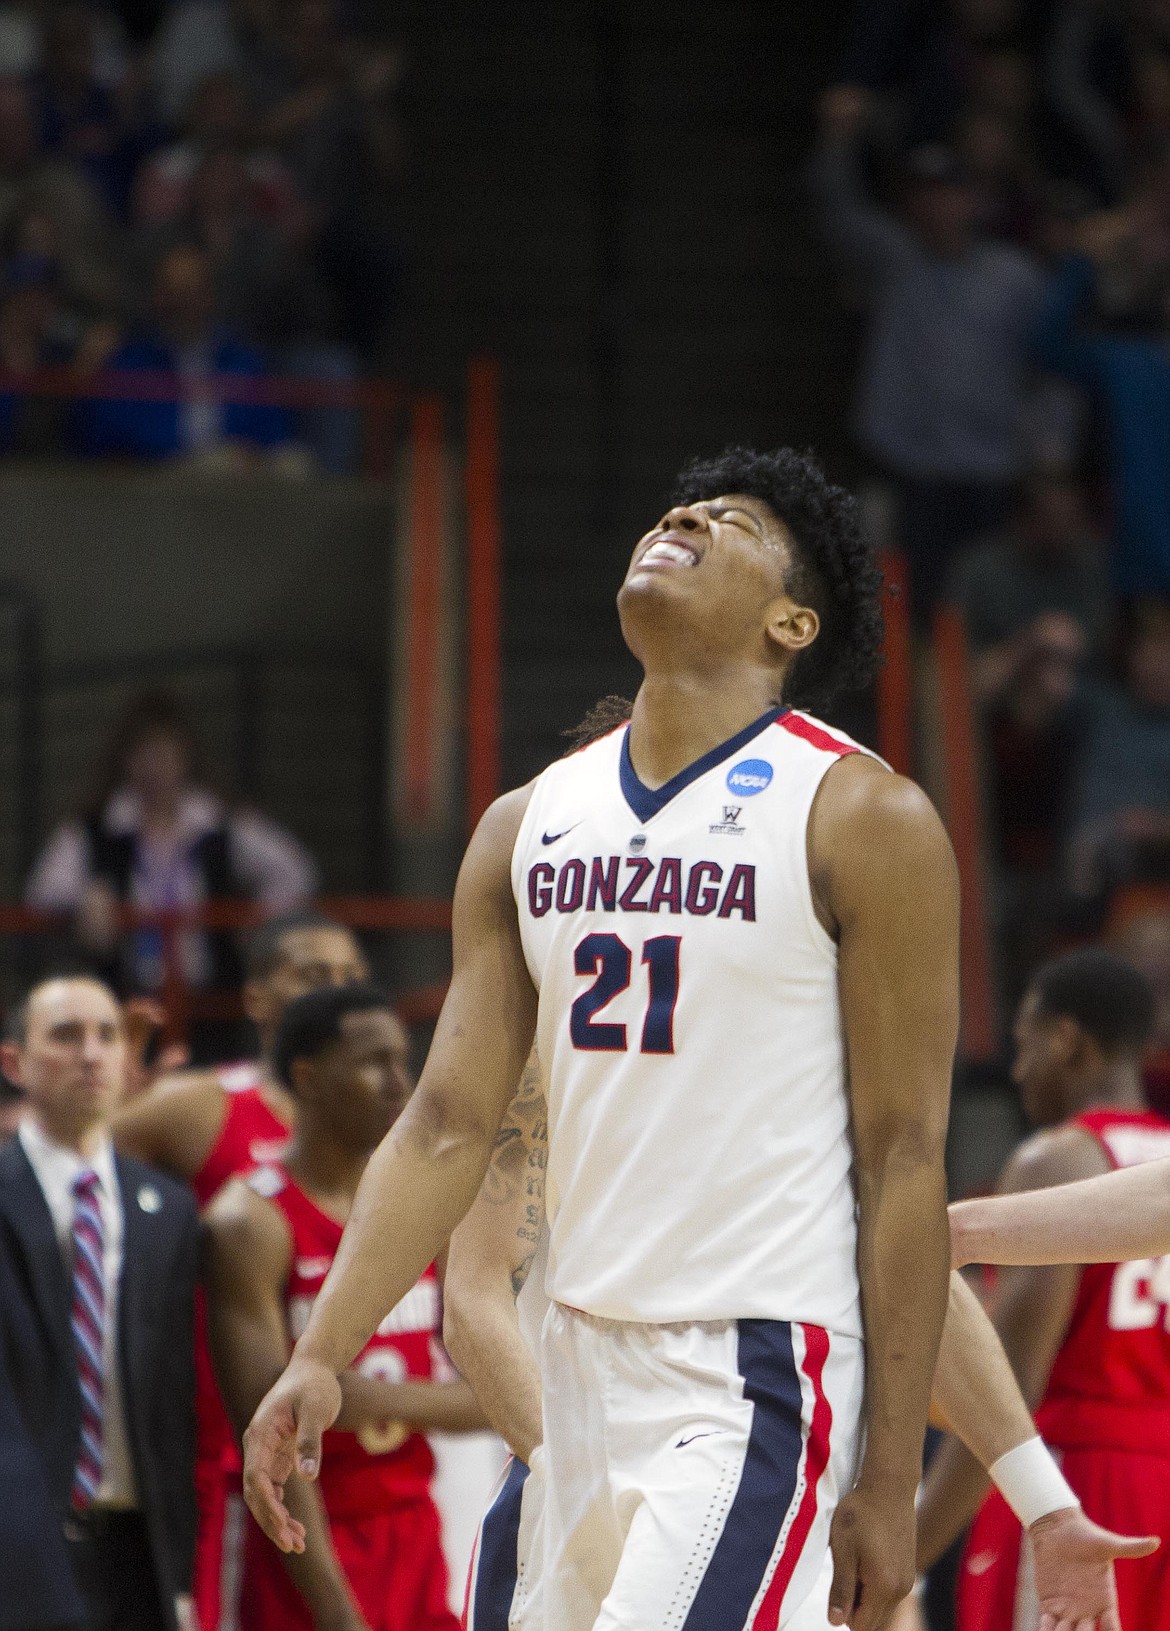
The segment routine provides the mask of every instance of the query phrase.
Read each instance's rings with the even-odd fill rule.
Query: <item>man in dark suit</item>
[[[87,1631],[181,1631],[190,1586],[194,1531],[193,1458],[193,1299],[198,1250],[196,1204],[186,1189],[152,1168],[114,1154],[107,1128],[125,1077],[126,1047],[121,1011],[108,988],[89,977],[48,979],[31,992],[0,1050],[0,1067],[25,1092],[27,1109],[16,1136],[0,1152],[0,1337],[4,1363],[23,1425],[36,1451],[81,1598]],[[0,1574],[5,1573],[4,1498],[0,1496]],[[22,1631],[54,1623],[31,1614]]]

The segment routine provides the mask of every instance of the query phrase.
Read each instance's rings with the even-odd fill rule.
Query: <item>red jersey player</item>
[[[113,1135],[119,1148],[190,1183],[202,1208],[231,1177],[275,1156],[287,1142],[294,1119],[293,1100],[272,1072],[269,1061],[277,1027],[286,1005],[308,991],[362,980],[368,972],[363,954],[350,931],[317,914],[300,913],[274,919],[257,930],[248,944],[244,1005],[259,1034],[261,1059],[219,1068],[178,1072],[126,1105],[113,1122]],[[196,1311],[197,1456],[196,1473],[198,1520],[193,1599],[201,1631],[216,1631],[235,1622],[234,1589],[240,1566],[238,1539],[242,1534],[243,1506],[239,1490],[239,1454],[214,1378],[207,1345],[205,1313],[201,1296]]]
[[[386,1318],[343,1381],[343,1405],[337,1428],[326,1436],[318,1485],[297,1481],[285,1491],[306,1530],[306,1552],[284,1557],[249,1520],[240,1604],[241,1631],[360,1631],[455,1631],[457,1622],[449,1610],[438,1514],[430,1497],[432,1454],[419,1429],[472,1430],[485,1424],[468,1384],[443,1371],[439,1286],[432,1267]],[[367,1158],[405,1106],[411,1092],[405,1030],[376,987],[357,985],[309,994],[288,1007],[274,1050],[277,1068],[297,1100],[297,1129],[285,1156],[228,1185],[208,1209],[210,1322],[217,1369],[228,1405],[241,1429],[285,1364],[336,1253]]]
[[[1065,1474],[1090,1517],[1103,1524],[1162,1536],[1160,1551],[1117,1572],[1121,1624],[1136,1631],[1170,1629],[1170,1437],[1165,1404],[1170,1396],[1170,1286],[1160,1284],[1149,1263],[1006,1269],[997,1288],[995,1321],[1045,1439],[1062,1455]],[[1017,1015],[1014,1075],[1030,1118],[1044,1129],[1025,1142],[1005,1170],[999,1188],[1008,1192],[1044,1188],[1170,1155],[1170,1121],[1144,1107],[1140,1060],[1153,1018],[1152,994],[1141,976],[1107,952],[1088,949],[1059,959],[1037,972]],[[1018,1527],[1001,1498],[993,1494],[980,1509],[968,1541],[959,1582],[959,1631],[1013,1631],[1038,1619]],[[967,1521],[986,1485],[958,1445],[947,1444],[929,1472],[920,1518],[934,1553]]]

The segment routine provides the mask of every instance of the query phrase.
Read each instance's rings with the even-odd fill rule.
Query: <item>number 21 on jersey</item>
[[[619,936],[611,933],[590,933],[577,946],[573,955],[576,975],[592,977],[593,983],[576,998],[570,1011],[570,1035],[574,1048],[585,1051],[626,1052],[629,1048],[626,1023],[598,1018],[604,1009],[632,984],[633,952]],[[648,972],[648,996],[639,1045],[642,1054],[672,1054],[674,1050],[674,1015],[679,993],[681,936],[664,935],[645,940],[640,960]]]

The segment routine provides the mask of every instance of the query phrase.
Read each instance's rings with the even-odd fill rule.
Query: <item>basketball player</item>
[[[466,1431],[485,1425],[469,1385],[460,1379],[438,1380],[440,1292],[433,1266],[384,1321],[346,1378],[340,1430],[326,1436],[319,1486],[299,1485],[290,1496],[309,1536],[304,1554],[282,1557],[250,1523],[240,1603],[241,1631],[455,1631],[457,1623],[447,1606],[447,1575],[430,1483],[434,1462],[422,1430]],[[228,1185],[208,1208],[210,1317],[217,1368],[229,1406],[241,1428],[284,1364],[328,1271],[368,1155],[404,1108],[411,1092],[406,1031],[377,987],[354,985],[310,993],[287,1008],[276,1043],[276,1068],[298,1104],[297,1128],[285,1154]]]
[[[805,456],[734,451],[685,472],[673,508],[637,545],[618,600],[624,636],[646,673],[629,723],[496,803],[477,828],[455,889],[453,980],[418,1092],[363,1180],[342,1249],[290,1365],[249,1428],[248,1501],[282,1550],[305,1543],[280,1494],[318,1464],[320,1435],[339,1409],[337,1378],[471,1206],[535,1037],[549,1084],[550,1309],[542,1337],[546,1619],[560,1631],[788,1625],[821,1571],[832,1523],[836,1570],[829,1618],[863,1631],[882,1627],[914,1579],[914,1495],[948,1282],[943,1149],[957,1019],[957,883],[951,850],[930,802],[853,743],[795,709],[871,676],[880,638],[879,580],[852,501]]]
[[[475,1388],[493,1425],[515,1451],[480,1528],[469,1573],[464,1624],[467,1631],[545,1631],[541,1596],[543,1484],[539,1446],[542,1432],[538,1359],[540,1325],[548,1305],[540,1287],[548,1241],[544,1221],[545,1126],[547,1110],[538,1062],[533,1055],[502,1125],[488,1175],[472,1208],[452,1236],[444,1286],[444,1336],[452,1358]],[[1036,1431],[990,1321],[959,1275],[953,1276],[932,1401],[934,1423],[957,1432],[995,1480],[1037,1447]],[[1144,1556],[1156,1543],[1108,1535],[1073,1504],[1036,1520],[1031,1527],[1042,1601],[1065,1608],[1070,1622],[1118,1631],[1112,1558]],[[803,1631],[826,1631],[829,1579],[822,1578],[792,1623]],[[912,1631],[921,1624],[916,1604],[908,1601],[890,1631]],[[1002,1477],[1009,1499],[1015,1494],[1011,1470]],[[1060,1475],[1053,1464],[1050,1475],[1054,1489]]]
[[[1170,1625],[1170,1453],[1166,1403],[1170,1388],[1170,1338],[1159,1286],[1144,1264],[1016,1270],[1004,1275],[997,1290],[995,1323],[1044,1436],[1062,1456],[1063,1471],[1092,1519],[1162,1537],[1159,1552],[1118,1572],[1122,1624],[1147,1631]],[[1037,972],[1017,1014],[1014,1074],[1030,1119],[1043,1129],[1023,1144],[1000,1178],[1002,1191],[1047,1187],[1170,1154],[1170,1121],[1146,1108],[1141,1087],[1141,1055],[1153,1021],[1152,993],[1141,975],[1106,951],[1093,949],[1060,958]],[[980,1510],[967,1545],[959,1589],[959,1631],[1008,1631],[1035,1623],[1036,1608],[1027,1568],[1021,1564],[1020,1528],[1002,1501],[993,1494]],[[928,1473],[921,1520],[935,1553],[963,1526],[985,1489],[984,1475],[956,1445],[946,1444]]]
[[[125,1106],[113,1120],[113,1137],[121,1150],[160,1167],[190,1184],[202,1208],[231,1176],[269,1158],[286,1144],[294,1119],[293,1101],[274,1075],[270,1061],[277,1026],[287,1004],[306,991],[363,979],[368,971],[361,951],[349,930],[319,915],[302,912],[272,919],[257,929],[248,942],[244,1007],[260,1035],[260,1059],[220,1068],[177,1072]],[[198,1516],[193,1602],[202,1631],[233,1627],[243,1527],[239,1452],[216,1386],[207,1345],[205,1313],[200,1293],[196,1311],[197,1494]]]

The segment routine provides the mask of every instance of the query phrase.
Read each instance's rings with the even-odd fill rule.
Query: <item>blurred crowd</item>
[[[1161,984],[1170,989],[1170,918],[1159,894],[1170,882],[1170,5],[1162,0],[875,0],[857,7],[838,82],[823,93],[811,181],[819,218],[862,326],[852,425],[890,541],[907,559],[913,619],[924,635],[940,602],[957,603],[965,619],[983,735],[1005,994],[1013,997],[1046,949],[1100,931],[1132,934],[1135,916],[1151,917]]]
[[[337,0],[132,0],[110,5],[82,0],[8,0],[0,6],[0,454],[194,460],[220,467],[274,461],[279,469],[349,470],[358,452],[353,416],[338,408],[292,412],[266,398],[263,382],[285,375],[342,385],[384,365],[394,337],[401,282],[401,247],[395,212],[403,157],[397,102],[402,67],[401,50],[378,20],[382,8]],[[19,380],[42,368],[58,371],[66,388],[103,371],[178,373],[190,391],[182,402],[22,395]],[[208,373],[240,377],[239,401],[223,405],[199,395],[197,382]]]

